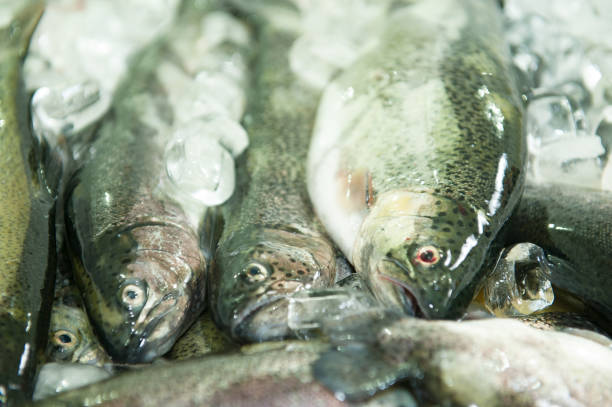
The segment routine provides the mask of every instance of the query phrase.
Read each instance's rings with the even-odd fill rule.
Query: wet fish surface
[[[75,260],[75,279],[82,293],[87,310],[104,346],[116,362],[147,362],[168,351],[176,340],[201,312],[205,304],[206,261],[200,250],[197,227],[180,204],[156,189],[164,172],[164,150],[169,143],[176,114],[169,100],[169,90],[161,78],[162,70],[170,64],[177,64],[179,70],[185,69],[171,45],[191,46],[200,39],[197,29],[209,5],[199,6],[195,2],[185,1],[173,28],[164,39],[155,42],[134,57],[129,72],[115,95],[111,114],[103,123],[87,157],[71,183],[66,211],[71,251]]]
[[[183,360],[203,356],[210,353],[217,353],[227,351],[237,347],[214,323],[209,313],[205,312],[194,323],[177,341],[167,355],[167,357],[173,360]]]
[[[550,277],[553,284],[575,295],[605,315],[608,320],[612,322],[612,259],[610,255],[612,251],[612,193],[566,185],[534,185],[528,184],[518,207],[508,223],[507,242],[529,241],[542,247],[549,255],[556,256],[559,260],[548,258],[558,265]]]
[[[49,334],[49,342],[47,346],[47,354],[49,360],[57,362],[67,362],[89,364],[101,366],[110,361],[110,359],[102,347],[94,333],[91,326],[87,315],[83,308],[75,304],[70,305],[59,303],[55,303],[52,310]]]
[[[351,400],[359,400],[400,381],[406,383],[421,406],[481,405],[486,406],[582,405],[589,406],[608,405],[612,400],[612,387],[608,384],[611,373],[612,349],[581,337],[559,332],[536,329],[516,320],[495,318],[465,322],[443,321],[430,321],[412,318],[399,318],[385,324],[378,320],[375,331],[368,323],[363,325],[376,339],[374,344],[343,343],[336,349],[323,354],[314,367],[315,377],[337,394]]]
[[[289,68],[288,53],[298,34],[260,15],[257,23],[259,46],[254,69],[254,83],[244,121],[250,140],[250,147],[237,163],[237,185],[235,193],[223,208],[225,223],[216,254],[216,267],[211,278],[211,306],[215,321],[235,339],[257,341],[282,338],[293,335],[287,324],[288,296],[299,290],[333,285],[335,276],[335,249],[316,218],[309,201],[305,183],[305,163],[310,137],[320,93],[299,80]]]
[[[313,379],[311,365],[329,345],[314,341],[306,342],[288,342],[265,343],[246,347],[240,352],[227,355],[211,356],[193,360],[153,367],[130,373],[80,389],[67,392],[34,404],[42,406],[80,406],[84,404],[92,406],[248,406],[292,407],[303,406],[342,406],[351,404],[341,402],[331,393]],[[413,406],[414,402],[410,394],[400,389],[394,394],[381,395],[389,402],[376,404],[378,397],[365,404],[355,405]]]
[[[0,339],[0,405],[19,405],[30,396],[33,390],[32,381],[37,363],[41,360],[48,329],[53,290],[55,263],[54,226],[54,202],[48,189],[41,166],[43,160],[41,148],[30,132],[27,99],[22,81],[22,62],[28,48],[31,36],[44,9],[43,2],[24,2],[23,7],[5,28],[0,29]]]
[[[510,66],[509,53],[503,39],[500,11],[494,1],[398,2],[391,10],[386,30],[377,49],[364,56],[328,85],[321,102],[309,154],[307,187],[316,212],[332,237],[365,280],[376,297],[384,304],[430,318],[458,317],[466,307],[474,293],[481,267],[491,242],[516,205],[523,187],[525,150],[522,119],[522,105]]]

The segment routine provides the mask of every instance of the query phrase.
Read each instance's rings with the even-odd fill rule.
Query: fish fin
[[[21,58],[24,58],[29,47],[31,37],[43,13],[45,6],[44,1],[37,0],[29,2],[17,12],[8,25],[2,28],[0,32],[0,48],[8,48],[17,49]]]
[[[398,381],[407,378],[414,371],[407,365],[395,365],[386,361],[382,352],[376,348],[359,343],[350,343],[348,344],[325,352],[315,362],[313,366],[313,374],[316,380],[331,391],[340,401],[361,401],[372,396],[377,392],[386,389]]]
[[[200,248],[208,266],[211,266],[213,260],[217,245],[224,227],[224,220],[219,206],[215,206],[213,207],[208,207],[206,210],[200,231]]]

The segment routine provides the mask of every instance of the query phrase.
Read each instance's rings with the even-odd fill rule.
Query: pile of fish
[[[539,48],[514,44],[521,19],[519,1],[469,0],[340,0],[166,0],[137,5],[117,0],[30,0],[0,5],[0,258],[0,406],[389,406],[606,405],[612,403],[612,192],[559,182],[571,154],[560,164],[544,154],[578,135],[549,136],[538,113],[550,92],[570,100],[537,62]],[[606,178],[606,141],[597,157],[577,153],[578,168],[596,168],[596,176]],[[77,46],[66,46],[75,33],[57,26],[63,21],[79,25]],[[590,143],[599,143],[599,134],[581,135]],[[567,103],[574,114],[587,105]]]

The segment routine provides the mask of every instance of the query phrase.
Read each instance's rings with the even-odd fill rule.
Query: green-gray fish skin
[[[305,182],[305,165],[309,142],[320,93],[301,82],[289,68],[288,53],[298,33],[275,27],[273,23],[260,22],[258,55],[254,70],[254,83],[244,122],[250,141],[249,147],[237,164],[237,184],[235,193],[223,209],[225,224],[216,254],[216,264],[211,281],[211,306],[215,321],[235,339],[250,341],[259,341],[290,337],[293,333],[288,326],[288,296],[299,290],[333,285],[335,276],[335,249],[316,218],[308,198]]]
[[[377,342],[369,346],[346,345],[322,355],[313,367],[315,377],[337,394],[346,396],[350,400],[359,400],[397,381],[405,381],[421,406],[542,406],[546,405],[565,406],[592,406],[609,405],[612,401],[612,387],[609,382],[612,375],[612,349],[591,340],[559,332],[536,329],[513,319],[495,318],[464,322],[423,320],[414,318],[402,318],[370,332]]]
[[[49,333],[49,342],[47,346],[47,355],[49,360],[55,362],[67,362],[89,364],[98,366],[102,366],[106,363],[110,362],[110,359],[100,344],[92,329],[87,315],[81,307],[76,305],[69,305],[58,303],[53,305]]]
[[[227,407],[231,406],[252,407],[328,407],[353,405],[338,400],[312,377],[311,364],[329,347],[325,344],[310,342],[290,342],[266,343],[248,347],[241,352],[225,355],[212,356],[170,364],[165,364],[132,372],[83,388],[63,393],[35,404],[37,406],[148,406],[206,406]],[[389,394],[384,394],[371,400],[369,404],[354,404],[361,406],[414,406],[414,401],[408,392],[399,390]],[[377,399],[390,402],[376,404]]]
[[[348,68],[328,86],[322,98],[309,155],[307,187],[316,212],[332,237],[365,280],[374,294],[383,304],[430,318],[458,317],[471,301],[489,245],[516,205],[523,187],[525,150],[522,119],[522,105],[511,69],[509,53],[503,38],[500,11],[494,1],[423,1],[399,2],[391,11],[378,47]]]
[[[214,323],[209,313],[205,312],[177,341],[167,355],[168,358],[174,360],[181,360],[190,359],[203,356],[212,353],[218,353],[227,351],[232,349],[236,346]]]
[[[53,201],[46,187],[40,166],[42,158],[40,148],[30,131],[28,112],[28,102],[22,82],[22,61],[26,54],[31,36],[44,9],[43,2],[23,2],[25,6],[6,27],[0,29],[0,344],[0,405],[17,405],[31,396],[33,375],[44,350],[52,301],[55,264]]]
[[[529,241],[545,249],[548,253],[568,261],[572,266],[554,268],[556,272],[551,276],[551,283],[573,294],[605,315],[608,320],[612,321],[612,214],[612,192],[593,190],[567,185],[534,185],[528,184],[519,205],[509,221],[507,237],[509,243]]]
[[[189,48],[201,38],[198,31],[203,16],[208,8],[195,10],[189,8],[178,18],[167,39],[158,41],[134,57],[128,73],[113,100],[112,113],[103,123],[87,157],[73,179],[68,191],[66,218],[70,248],[74,258],[75,279],[81,291],[88,313],[104,347],[116,362],[147,362],[165,353],[203,310],[205,303],[206,262],[200,250],[197,229],[182,206],[164,195],[157,188],[165,171],[164,150],[170,141],[176,112],[168,97],[169,92],[162,78],[163,69],[175,63],[182,64],[167,44],[181,44]],[[184,70],[183,65],[172,69]]]

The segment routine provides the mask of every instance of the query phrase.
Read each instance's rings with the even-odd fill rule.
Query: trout
[[[47,185],[42,168],[43,159],[41,146],[30,132],[28,102],[22,82],[22,63],[28,49],[30,38],[44,9],[43,1],[26,2],[7,27],[0,29],[0,343],[0,405],[20,405],[33,391],[32,382],[37,363],[41,360],[46,340],[52,301],[55,265],[54,201]]]
[[[399,1],[392,7],[378,47],[358,60],[328,86],[321,100],[308,160],[308,188],[315,210],[331,236],[364,279],[373,293],[384,305],[403,309],[406,313],[431,318],[448,318],[460,316],[473,296],[489,246],[517,203],[523,188],[525,149],[523,129],[523,108],[512,71],[509,51],[503,38],[501,13],[495,1],[423,1]]]

